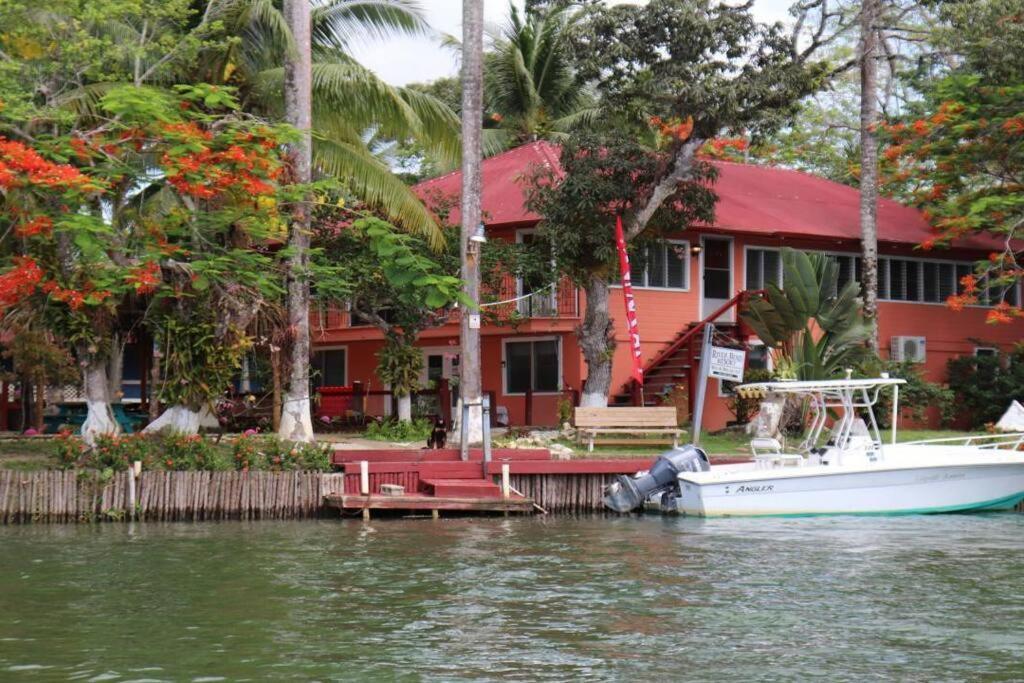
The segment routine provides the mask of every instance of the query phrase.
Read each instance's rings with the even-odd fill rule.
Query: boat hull
[[[846,471],[841,468],[811,467],[776,470],[753,471],[717,481],[699,475],[681,475],[679,479],[681,495],[676,502],[677,510],[685,514],[704,516],[759,516],[920,514],[1012,509],[1024,499],[1024,461],[983,464],[913,467],[884,467]]]

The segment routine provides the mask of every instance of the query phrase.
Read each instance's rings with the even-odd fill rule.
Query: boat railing
[[[974,446],[983,448],[1017,450],[1024,446],[1024,432],[1017,433],[987,434],[940,438],[900,442],[900,445],[932,445],[936,444],[949,445]]]

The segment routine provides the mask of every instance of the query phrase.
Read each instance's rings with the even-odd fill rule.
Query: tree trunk
[[[94,445],[97,436],[104,434],[115,434],[120,431],[120,427],[114,417],[111,405],[106,363],[103,359],[99,359],[93,354],[87,352],[79,354],[83,367],[83,380],[86,397],[87,415],[81,429],[83,440],[90,446]]]
[[[122,391],[123,377],[123,347],[121,343],[121,336],[117,331],[111,336],[110,355],[108,359],[108,377],[109,391],[113,402],[118,403],[122,402],[123,395]]]
[[[34,427],[38,433],[42,434],[45,430],[44,419],[45,401],[46,379],[44,374],[40,373],[35,382],[33,390],[34,394],[34,406],[33,415]]]
[[[160,404],[161,362],[162,355],[155,343],[152,355],[152,361],[150,385],[148,401],[148,414],[150,423],[155,420],[160,416]]]
[[[206,405],[197,410],[181,405],[174,405],[165,410],[159,417],[146,426],[143,432],[148,434],[164,432],[171,432],[181,434],[197,434],[201,428],[215,428],[219,426],[216,418]]]
[[[581,407],[606,407],[611,383],[612,363],[612,356],[615,346],[612,323],[609,314],[609,286],[606,280],[596,275],[591,275],[584,287],[586,298],[586,306],[584,318],[581,325],[577,330],[577,336],[587,367],[587,375],[580,401]]]
[[[280,351],[276,348],[271,350],[272,393],[272,413],[271,418],[272,428],[275,433],[279,430],[281,421],[282,403],[282,388],[280,358]]]
[[[411,394],[405,394],[396,397],[397,407],[397,417],[399,422],[411,422],[412,418],[411,411]]]
[[[312,425],[309,376],[310,338],[309,316],[310,298],[308,274],[311,216],[311,208],[308,197],[294,206],[289,244],[291,251],[288,263],[288,309],[289,325],[293,335],[291,371],[282,412],[279,436],[290,441],[310,442],[314,440]],[[291,154],[295,184],[303,184],[311,182],[311,21],[309,0],[284,0],[284,14],[295,41],[295,51],[285,58],[285,99],[286,121],[301,132],[301,138],[292,147]]]
[[[878,288],[877,220],[878,178],[877,140],[875,133],[877,118],[877,59],[878,45],[876,24],[879,8],[879,0],[863,0],[861,9],[859,54],[861,95],[860,118],[861,163],[860,184],[860,213],[862,252],[862,284],[864,303],[864,318],[872,329],[868,341],[869,346],[877,355],[879,348],[877,304]]]
[[[460,254],[466,295],[472,302],[479,302],[480,277],[478,260],[479,244],[469,240],[481,222],[481,134],[483,85],[482,74],[483,30],[483,0],[463,0],[462,94],[462,177]],[[477,311],[464,311],[461,320],[461,331],[460,387],[463,404],[480,404],[482,393],[480,343],[480,330],[471,326],[471,314],[478,322]],[[470,408],[465,433],[470,444],[482,442],[482,410],[475,406]]]

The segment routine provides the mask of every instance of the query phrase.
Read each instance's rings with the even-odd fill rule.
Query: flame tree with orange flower
[[[231,92],[210,86],[180,86],[176,94],[128,85],[108,91],[99,104],[105,120],[90,131],[39,139],[32,145],[0,138],[0,227],[5,266],[0,274],[0,322],[7,327],[29,316],[39,317],[70,350],[81,368],[88,413],[81,431],[87,440],[119,430],[112,412],[107,364],[114,334],[136,325],[147,325],[169,345],[198,342],[194,329],[203,329],[207,363],[186,376],[170,370],[163,385],[177,388],[164,399],[169,403],[195,405],[200,394],[216,394],[227,367],[233,371],[244,348],[244,330],[253,311],[276,285],[272,257],[252,247],[253,242],[265,241],[276,220],[279,130],[237,114]],[[182,337],[168,337],[169,321],[184,318],[193,324]]]
[[[924,250],[945,248],[959,238],[977,234],[991,235],[996,246],[960,284],[959,291],[946,301],[954,309],[980,304],[992,306],[986,319],[991,323],[1008,323],[1024,317],[1019,301],[1006,295],[1024,279],[1024,58],[1018,46],[1024,38],[1024,3],[1019,0],[980,0],[947,9],[946,27],[935,39],[961,58],[960,67],[928,87],[926,101],[912,117],[883,125],[881,131],[888,145],[883,151],[884,177],[890,191],[922,208],[935,234],[920,246]]]

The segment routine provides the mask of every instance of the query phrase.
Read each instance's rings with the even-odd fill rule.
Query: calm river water
[[[0,680],[180,680],[597,680],[704,681],[803,680],[1024,680],[1024,514],[965,516],[727,520],[592,517],[570,518],[351,521],[0,527]]]

